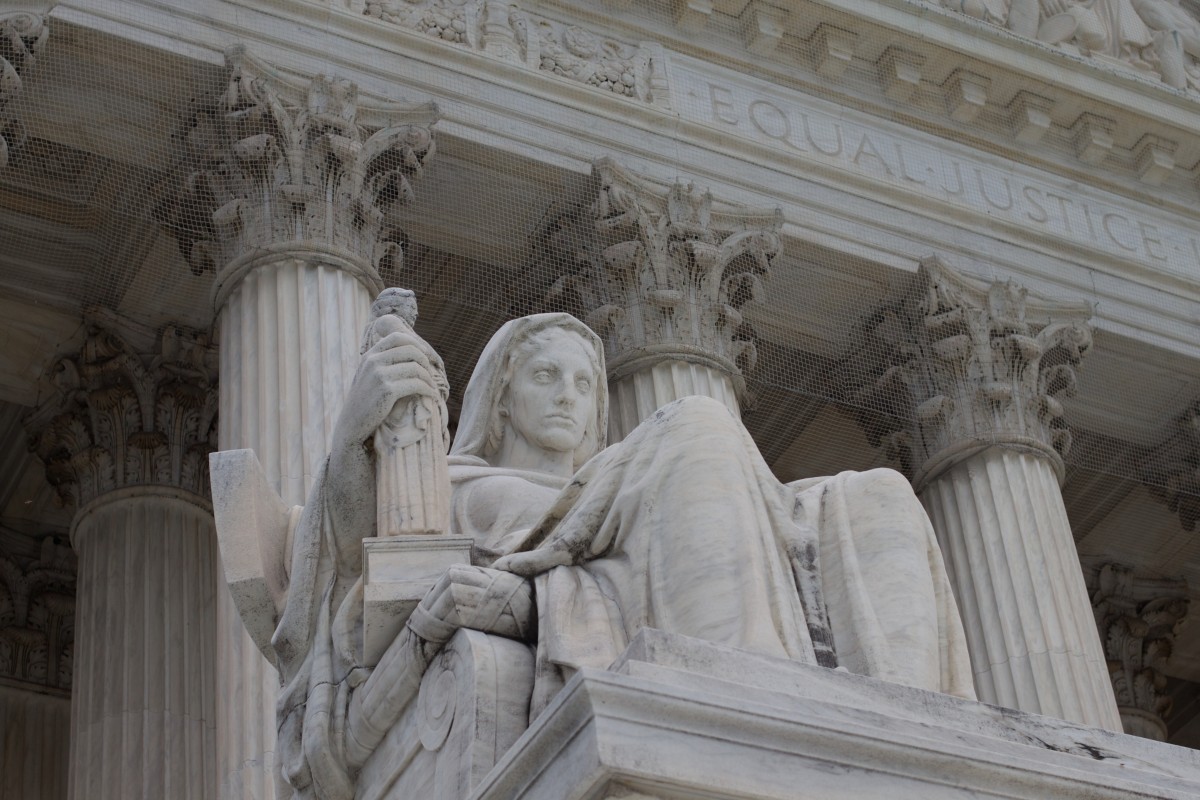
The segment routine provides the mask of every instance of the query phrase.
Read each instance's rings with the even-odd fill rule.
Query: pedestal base
[[[644,630],[610,671],[581,670],[471,794],[475,800],[602,798],[756,798],[880,800],[962,798],[1113,798],[1192,798],[1200,796],[1200,752],[821,668],[768,658],[657,631]]]

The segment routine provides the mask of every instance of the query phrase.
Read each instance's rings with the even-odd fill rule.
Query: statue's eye
[[[548,383],[552,381],[554,377],[552,370],[546,369],[540,369],[535,372],[533,378],[540,383]]]
[[[591,380],[581,378],[576,381],[576,387],[578,392],[583,393],[588,393],[591,389]]]

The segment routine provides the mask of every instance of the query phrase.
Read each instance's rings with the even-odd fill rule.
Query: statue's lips
[[[577,424],[577,420],[572,416],[564,414],[550,414],[543,418],[548,423],[552,422],[563,423],[573,425]]]

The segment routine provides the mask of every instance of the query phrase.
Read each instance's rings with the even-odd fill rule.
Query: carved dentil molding
[[[536,253],[531,273],[556,275],[546,292],[545,303],[578,314],[604,341],[610,378],[618,378],[655,360],[674,359],[705,364],[730,375],[740,387],[743,374],[753,369],[757,358],[753,332],[740,309],[763,298],[762,281],[780,247],[781,210],[777,209],[714,209],[712,195],[688,183],[658,184],[629,172],[606,158],[596,162],[592,169],[600,190],[591,206],[569,209],[553,215],[535,243]]]
[[[161,213],[194,272],[218,271],[217,307],[251,261],[280,252],[311,250],[322,253],[333,262],[356,273],[378,293],[379,271],[402,259],[402,232],[395,212],[414,198],[414,183],[435,151],[433,128],[439,113],[432,103],[412,105],[363,102],[354,83],[325,75],[303,80],[287,76],[236,48],[226,55],[231,71],[227,90],[212,106],[196,109],[184,136],[193,169],[174,207]]]
[[[0,677],[60,690],[69,690],[71,685],[76,571],[76,561],[73,551],[50,535],[43,539],[38,557],[32,559],[0,556]]]
[[[48,373],[48,397],[26,421],[33,451],[43,460],[47,478],[63,502],[80,508],[105,493],[131,486],[163,486],[181,488],[203,497],[209,496],[208,456],[215,448],[217,403],[215,350],[204,335],[169,326],[159,338],[157,348],[136,349],[113,319],[92,319],[88,323],[88,335],[79,354],[59,360]]]
[[[437,39],[444,42],[488,53],[508,61],[565,78],[621,96],[634,98],[663,107],[669,106],[664,53],[661,46],[648,43],[629,44],[575,25],[568,25],[524,9],[507,0],[367,0],[363,14]]]
[[[0,170],[8,164],[10,150],[20,145],[25,139],[24,128],[19,121],[6,112],[7,103],[23,89],[23,76],[32,66],[43,49],[49,34],[49,26],[45,15],[24,11],[0,11]]]
[[[1129,568],[1114,564],[1105,564],[1089,576],[1091,598],[1116,697],[1126,732],[1165,741],[1167,730],[1163,719],[1171,709],[1171,698],[1165,694],[1166,682],[1163,671],[1171,654],[1176,633],[1186,619],[1189,604],[1186,583],[1182,581],[1138,578]]]
[[[1186,532],[1194,531],[1200,516],[1200,400],[1196,400],[1176,420],[1174,433],[1149,457],[1143,470],[1143,480],[1152,496],[1166,504],[1172,513],[1178,514],[1181,525]]]
[[[969,281],[935,255],[922,260],[914,289],[903,301],[876,314],[867,325],[863,352],[873,353],[876,377],[859,390],[859,401],[868,408],[889,410],[893,416],[868,422],[868,434],[906,465],[918,486],[968,455],[995,444],[1029,450],[1050,459],[1061,477],[1071,442],[1060,397],[1072,395],[1076,387],[1075,370],[1092,345],[1090,303],[1053,303],[1032,297],[1025,288],[1008,281],[980,285]]]

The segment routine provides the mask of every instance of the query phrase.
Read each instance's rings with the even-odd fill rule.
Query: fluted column
[[[897,362],[882,378],[879,387],[890,394],[890,408],[907,408],[913,424],[905,435],[914,486],[928,510],[944,554],[966,631],[978,696],[983,701],[1119,731],[1121,723],[1060,489],[1070,437],[1058,397],[1073,391],[1074,370],[1091,345],[1088,305],[1044,302],[1009,282],[977,286],[935,258],[923,260],[912,301],[895,310],[900,325],[879,326],[901,339],[891,343]]]
[[[329,448],[333,424],[358,363],[361,338],[373,300],[382,287],[379,268],[398,265],[403,256],[394,211],[413,197],[412,183],[433,151],[434,107],[360,102],[354,83],[321,76],[310,80],[284,75],[237,49],[227,55],[232,74],[226,93],[209,113],[198,115],[188,138],[194,167],[181,207],[203,212],[177,215],[171,227],[194,271],[217,271],[214,297],[220,340],[220,448],[253,448],[268,477],[287,504],[302,504]],[[277,778],[274,768],[276,672],[262,656],[270,644],[251,640],[223,581],[218,593],[218,769],[221,798],[270,798]]]
[[[215,790],[214,675],[216,559],[215,534],[209,502],[191,492],[156,486],[136,486],[105,493],[79,511],[71,538],[80,558],[77,676],[72,699],[72,743],[71,798],[167,798],[210,800]]]
[[[94,316],[88,319],[89,335],[79,356],[60,360],[50,376],[56,390],[28,422],[36,450],[61,497],[78,508],[70,533],[78,558],[69,794],[70,798],[213,798],[214,790],[215,534],[208,494],[207,454],[211,451],[216,406],[214,354],[201,336],[169,327],[156,345],[153,333],[113,318]]]
[[[762,298],[762,280],[780,246],[778,232],[783,218],[779,209],[713,208],[713,196],[688,184],[659,185],[630,172],[603,158],[593,166],[600,193],[592,206],[558,215],[539,241],[544,261],[560,266],[574,261],[580,270],[555,282],[546,294],[549,305],[578,314],[605,342],[610,397],[609,442],[618,441],[664,404],[688,395],[705,395],[720,401],[738,415],[747,373],[754,367],[757,356],[752,328],[743,319],[741,308]]]

